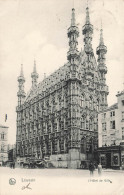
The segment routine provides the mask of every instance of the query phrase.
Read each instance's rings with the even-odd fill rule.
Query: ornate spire
[[[101,106],[101,109],[104,110],[107,106],[108,105],[107,102],[107,96],[109,92],[108,91],[108,86],[106,84],[106,80],[105,76],[107,72],[106,61],[106,56],[105,56],[107,52],[107,48],[104,44],[103,35],[103,31],[101,27],[100,34],[100,40],[99,45],[96,50],[96,54],[98,55],[97,63],[98,61],[98,70],[100,75],[101,87],[101,94],[103,98]]]
[[[97,55],[101,58],[102,58],[102,55],[103,57],[107,52],[107,48],[104,44],[103,33],[102,25],[101,27],[100,34],[100,40],[99,45],[96,50]],[[100,54],[101,52],[101,56]],[[104,57],[104,58],[105,58],[106,57]]]
[[[69,46],[69,50],[67,54],[67,59],[69,60],[70,64],[70,74],[72,78],[72,75],[75,75],[76,78],[78,74],[77,73],[78,68],[76,67],[78,67],[79,53],[79,52],[77,48],[78,43],[77,39],[79,36],[79,30],[76,24],[75,17],[75,10],[73,7],[72,12],[71,25],[68,29]],[[73,72],[74,70],[75,72],[75,73]]]
[[[24,76],[23,71],[23,64],[21,64],[21,67],[20,76]]]
[[[70,50],[71,51],[73,51],[73,55],[76,51],[77,53],[77,46],[78,44],[77,39],[79,36],[79,30],[77,26],[76,27],[75,18],[75,10],[73,7],[72,12],[71,26],[68,28],[68,32],[69,44],[69,50],[68,55],[68,59],[69,61],[72,56],[72,52],[70,54]]]
[[[25,82],[25,80],[23,70],[23,64],[21,64],[21,68],[20,75],[18,78],[18,82],[22,82],[21,81]]]
[[[36,61],[34,59],[34,64],[33,71],[31,75],[32,79],[32,87],[36,87],[37,84],[37,80],[39,76],[36,70]]]
[[[25,99],[26,95],[24,91],[24,86],[25,80],[23,72],[23,66],[21,63],[21,67],[20,76],[18,77],[19,89],[17,94],[18,98],[18,106],[21,106],[23,103]]]
[[[86,11],[86,22],[84,26],[82,28],[82,33],[84,36],[84,40],[85,46],[84,44],[84,49],[87,55],[88,54],[89,55],[93,53],[92,44],[91,45],[92,39],[93,30],[93,26],[94,25],[90,24],[89,9],[87,6]]]
[[[72,17],[71,22],[71,26],[75,26],[75,9],[73,7],[72,12]]]
[[[89,9],[89,7],[87,7],[86,10],[86,24],[90,24]]]
[[[101,29],[100,32],[100,45],[104,45],[103,33],[103,29]]]
[[[36,61],[34,59],[34,67],[33,72],[36,73]]]

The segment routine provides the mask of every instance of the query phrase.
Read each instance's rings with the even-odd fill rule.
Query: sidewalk
[[[124,175],[124,170],[120,170],[110,169],[102,169],[103,172],[114,172],[123,173]]]

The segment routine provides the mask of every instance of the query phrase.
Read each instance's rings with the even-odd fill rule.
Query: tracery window
[[[85,118],[83,116],[81,119],[81,128],[84,129],[85,129]]]
[[[99,111],[99,99],[97,99],[97,111]]]
[[[92,97],[90,97],[89,102],[89,108],[92,109],[93,109],[93,101]]]
[[[86,129],[89,129],[89,123],[87,119],[86,122]]]
[[[91,118],[90,121],[90,130],[93,130],[93,118]]]
[[[85,100],[84,95],[81,95],[80,106],[83,107],[84,107],[85,103]]]

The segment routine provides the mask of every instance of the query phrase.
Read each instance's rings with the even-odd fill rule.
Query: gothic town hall
[[[78,44],[79,30],[76,24],[75,9],[72,9],[71,23],[67,33],[69,42],[69,46],[67,54],[67,63],[52,74],[40,82],[38,84],[38,74],[36,70],[36,64],[34,61],[34,68],[31,75],[32,81],[32,86],[29,92],[26,95],[24,88],[25,79],[23,73],[23,67],[21,67],[21,72],[18,78],[19,88],[17,95],[18,97],[18,104],[16,108],[17,116],[16,150],[17,154],[17,159],[24,162],[27,159],[43,159],[47,156],[55,167],[60,167],[79,168],[82,160],[94,160],[97,158],[98,136],[98,112],[103,110],[108,106],[107,103],[108,87],[106,84],[106,78],[107,68],[105,62],[107,49],[104,44],[102,28],[100,32],[100,40],[98,36],[99,45],[96,49],[97,59],[95,59],[94,52],[92,46],[93,25],[90,23],[89,10],[87,6],[86,11],[86,21],[82,28],[82,34],[84,42],[84,49],[78,52]]]

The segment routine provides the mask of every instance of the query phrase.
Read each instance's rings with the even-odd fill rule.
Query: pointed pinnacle
[[[36,61],[34,59],[34,65],[33,72],[36,73]]]
[[[20,76],[24,76],[23,71],[23,64],[21,64],[21,69]]]
[[[101,29],[100,32],[100,45],[104,45],[103,34],[103,29]]]
[[[72,17],[71,22],[71,26],[75,26],[75,9],[73,7],[72,12]]]
[[[90,24],[90,23],[89,10],[88,6],[86,9],[86,24]]]

